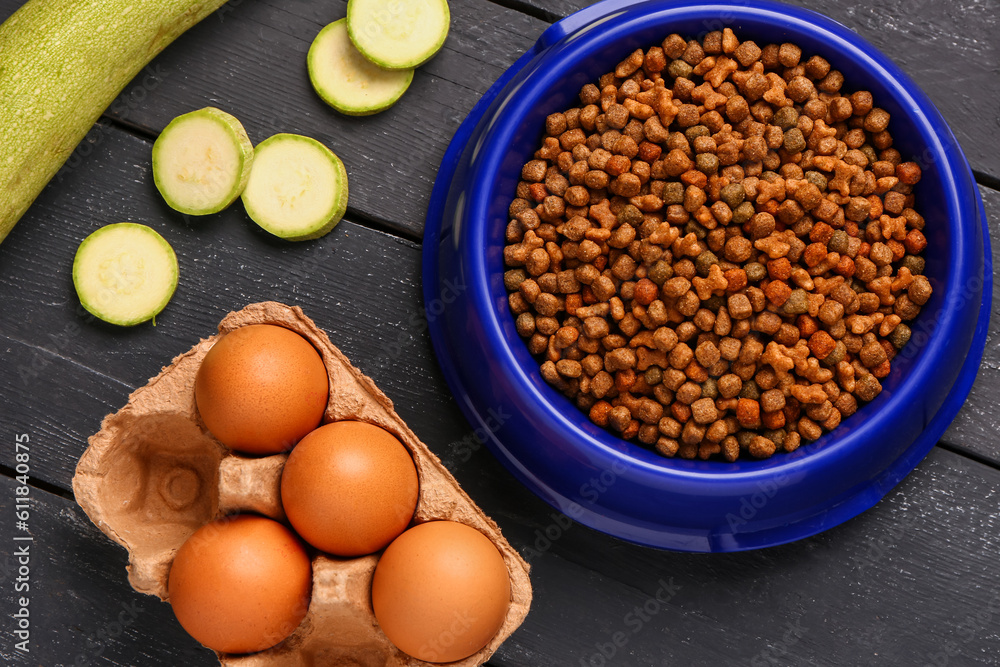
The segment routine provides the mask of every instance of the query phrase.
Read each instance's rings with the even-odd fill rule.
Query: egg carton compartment
[[[322,422],[356,420],[378,425],[396,436],[411,453],[419,478],[419,498],[411,525],[434,520],[453,520],[476,528],[492,541],[504,559],[510,578],[511,603],[501,629],[481,651],[451,665],[482,665],[521,623],[528,612],[532,595],[527,564],[503,537],[498,526],[478,508],[440,461],[395,413],[392,402],[335,347],[327,336],[300,308],[266,301],[229,314],[219,324],[219,333],[196,344],[129,397],[128,403],[115,414],[107,415],[78,463],[72,486],[78,503],[102,532],[129,551],[128,580],[135,590],[168,600],[167,583],[173,556],[190,535],[212,519],[247,511],[284,521],[279,485],[286,454],[252,458],[234,453],[213,438],[199,416],[194,397],[195,376],[206,353],[223,334],[248,324],[280,325],[305,337],[320,352],[329,376],[329,400]],[[371,606],[370,586],[378,554],[348,560],[320,553],[312,559],[312,596],[306,617],[290,637],[268,650],[246,655],[218,654],[221,664],[236,667],[307,667],[330,665],[357,667],[388,667],[432,664],[412,658],[395,648],[379,628]]]

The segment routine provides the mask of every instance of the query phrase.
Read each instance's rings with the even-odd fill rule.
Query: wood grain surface
[[[478,440],[458,409],[432,356],[420,288],[420,252],[425,210],[438,163],[456,127],[491,83],[555,20],[584,4],[576,0],[451,1],[452,27],[443,52],[417,72],[413,85],[395,108],[367,119],[335,114],[310,89],[303,62],[310,40],[323,25],[344,15],[344,2],[233,0],[166,50],[120,97],[0,248],[0,391],[4,397],[0,436],[0,610],[15,609],[14,437],[27,432],[31,445],[31,572],[32,654],[15,652],[9,623],[0,632],[0,663],[16,665],[213,666],[216,657],[184,634],[166,604],[133,592],[125,578],[126,552],[99,533],[73,501],[69,485],[77,460],[105,414],[123,406],[130,392],[215,328],[226,312],[269,298],[300,306],[395,403],[396,409],[531,563],[535,600],[527,620],[489,663],[495,667],[705,665],[995,665],[1000,657],[1000,556],[1000,404],[1000,297],[995,296],[985,358],[969,399],[938,448],[875,508],[841,526],[797,543],[749,553],[696,556],[634,546],[569,522],[515,481]],[[152,140],[173,116],[209,104],[236,113],[255,142],[279,131],[302,132],[326,142],[345,160],[352,182],[349,213],[332,234],[307,244],[280,241],[254,226],[239,204],[204,220],[180,215],[165,206],[153,186],[149,163]],[[996,260],[1000,260],[1000,190],[1000,171],[997,0],[863,4],[810,0],[799,4],[833,16],[885,51],[926,90],[950,123],[979,177]],[[99,226],[126,220],[150,224],[174,245],[180,264],[179,290],[154,325],[120,329],[96,320],[79,307],[69,275],[78,242]],[[16,10],[22,0],[0,0],[0,21]]]

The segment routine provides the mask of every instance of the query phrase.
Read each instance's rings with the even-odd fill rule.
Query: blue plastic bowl
[[[723,552],[771,546],[809,536],[838,524],[874,505],[927,454],[959,410],[974,380],[984,348],[992,291],[992,271],[985,213],[969,167],[950,129],[925,95],[892,61],[844,26],[813,12],[759,0],[739,6],[652,1],[634,3],[606,0],[554,24],[490,89],[458,130],[444,158],[432,195],[425,234],[423,275],[425,303],[432,338],[441,367],[464,412],[498,458],[531,490],[576,521],[621,538],[647,545],[684,551]],[[867,89],[890,115],[895,148],[924,167],[916,202],[927,222],[926,272],[935,292],[914,324],[912,341],[895,360],[880,396],[816,442],[768,460],[734,462],[668,459],[596,427],[574,404],[547,385],[515,329],[503,283],[503,249],[507,212],[522,166],[541,142],[546,115],[578,104],[578,90],[615,66],[629,52],[658,43],[672,31],[692,37],[727,27],[760,44],[793,41],[807,57],[819,53],[845,75],[845,90]]]

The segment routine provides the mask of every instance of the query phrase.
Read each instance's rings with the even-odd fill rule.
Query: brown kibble
[[[871,374],[865,374],[856,380],[854,394],[859,400],[866,402],[873,400],[881,392],[882,388],[881,384],[875,376]]]
[[[786,94],[794,101],[800,103],[804,102],[815,94],[815,87],[812,81],[804,76],[796,76],[789,81],[786,90]]]
[[[734,56],[744,68],[748,67],[760,58],[761,54],[761,50],[754,41],[748,40],[739,44],[733,52]]]
[[[755,435],[751,440],[748,449],[750,455],[756,458],[767,458],[773,455],[776,449],[774,441],[759,435]]]
[[[742,381],[739,376],[731,373],[721,376],[717,381],[717,387],[720,394],[723,398],[729,399],[737,396],[742,388]]]
[[[710,398],[701,398],[691,403],[692,417],[697,424],[708,424],[714,422],[718,417],[718,412],[716,408],[714,400]]]
[[[783,409],[786,403],[784,393],[779,389],[772,389],[762,393],[760,400],[761,408],[766,412],[775,412]]]
[[[857,91],[851,94],[850,99],[852,106],[852,113],[856,116],[866,116],[873,107],[873,97],[869,91]]]
[[[922,306],[928,301],[932,293],[932,287],[928,279],[922,275],[913,276],[913,280],[906,291],[910,301],[917,306]]]
[[[748,318],[753,314],[753,310],[749,300],[745,294],[733,294],[728,299],[728,310],[730,315],[733,319],[740,320]]]
[[[710,341],[706,340],[697,345],[695,352],[695,356],[699,364],[706,368],[710,367],[720,360],[721,356],[718,347]]]
[[[809,441],[817,440],[822,434],[822,428],[807,417],[801,417],[798,422],[798,434],[803,438]]]
[[[859,358],[864,365],[869,368],[873,368],[883,363],[887,358],[885,349],[877,342],[873,342],[864,346],[859,353]]]
[[[874,108],[866,114],[864,121],[864,129],[869,132],[874,133],[881,132],[887,128],[890,118],[890,113],[878,108]]]
[[[801,48],[794,44],[788,43],[784,43],[780,45],[778,52],[778,60],[781,65],[785,67],[793,67],[798,64],[802,53]]]
[[[831,68],[829,62],[820,56],[814,54],[804,65],[804,71],[805,75],[812,79],[821,79],[829,73]]]

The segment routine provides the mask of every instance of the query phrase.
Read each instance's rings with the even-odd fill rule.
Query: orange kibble
[[[803,259],[806,265],[811,268],[817,265],[821,262],[826,259],[828,252],[826,245],[822,243],[811,243],[806,248],[803,255]]]
[[[786,302],[791,294],[792,290],[788,284],[782,280],[770,280],[764,288],[764,292],[767,299],[776,306],[781,306]]]
[[[809,315],[803,314],[798,317],[797,320],[796,325],[799,330],[802,337],[808,337],[819,331],[819,326],[815,319]]]
[[[657,144],[647,141],[642,141],[638,147],[638,158],[646,162],[651,163],[658,159],[662,152],[662,148]]]
[[[872,374],[877,378],[882,378],[886,377],[889,373],[891,369],[891,362],[887,359],[878,365],[872,370]]]
[[[636,283],[634,295],[634,301],[640,305],[647,306],[659,296],[659,287],[653,282],[647,278],[643,278]],[[567,310],[568,312],[568,303]]]
[[[615,387],[620,393],[629,392],[636,381],[636,372],[632,369],[624,369],[615,373]]]
[[[894,239],[890,239],[884,242],[892,252],[893,260],[891,261],[899,261],[906,255],[906,249],[903,243]]]
[[[810,336],[808,343],[808,347],[815,357],[820,360],[825,359],[836,346],[836,342],[825,330],[819,330]]]
[[[764,428],[771,430],[776,430],[784,427],[786,423],[785,414],[781,409],[773,412],[764,412],[761,417],[761,421]]]
[[[856,269],[854,260],[846,254],[841,256],[837,264],[833,269],[835,273],[849,279],[853,277]]]
[[[733,293],[743,289],[747,286],[748,280],[744,269],[736,268],[725,271],[723,275],[728,282],[727,291]]]
[[[577,293],[578,294],[570,294],[566,296],[565,305],[567,314],[571,316],[575,315],[576,309],[583,306],[583,300],[581,294]]]
[[[788,280],[791,276],[791,264],[787,258],[788,257],[781,257],[767,262],[767,269],[769,277],[776,280]]]
[[[698,188],[703,189],[707,187],[708,183],[708,178],[704,173],[696,169],[691,169],[681,174],[680,179],[685,185],[692,185]]]
[[[750,428],[756,427],[760,422],[760,410],[759,403],[755,400],[744,398],[739,398],[737,406],[737,419],[742,426]]]
[[[907,234],[904,241],[904,245],[907,251],[912,254],[919,254],[927,247],[927,240],[924,234],[919,230],[915,229],[911,229]]]
[[[692,360],[684,370],[686,376],[692,381],[698,383],[705,382],[709,377],[705,368],[700,365],[697,361]]]
[[[546,187],[543,183],[532,183],[529,187],[529,193],[532,199],[533,199],[540,204],[549,194],[549,193]]]

